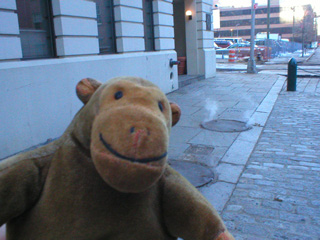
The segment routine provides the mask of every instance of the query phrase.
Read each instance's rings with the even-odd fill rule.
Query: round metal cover
[[[246,131],[252,129],[252,126],[249,125],[245,122],[235,120],[217,119],[215,120],[213,120],[205,122],[202,123],[201,126],[206,129],[213,131],[222,132],[239,132]]]
[[[193,186],[197,187],[201,187],[209,183],[214,182],[218,179],[216,179],[216,174],[208,167],[207,167],[195,162],[182,161],[176,160],[169,160],[169,165],[177,171],[189,181]]]

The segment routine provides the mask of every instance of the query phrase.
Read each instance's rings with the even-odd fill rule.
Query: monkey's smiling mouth
[[[106,142],[103,137],[101,133],[99,135],[100,140],[108,151],[109,151],[114,155],[119,158],[132,162],[147,163],[157,161],[162,159],[167,156],[167,152],[166,152],[159,156],[151,158],[144,158],[140,159],[132,158],[125,156],[119,153],[111,147],[111,145]]]

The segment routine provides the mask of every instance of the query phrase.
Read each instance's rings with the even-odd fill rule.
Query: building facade
[[[103,82],[113,77],[129,75],[143,77],[155,83],[166,93],[176,90],[178,86],[177,66],[170,66],[170,59],[177,60],[177,55],[187,57],[187,75],[203,75],[207,78],[215,76],[215,51],[213,45],[212,0],[66,0],[2,0],[0,5],[0,113],[2,117],[0,127],[0,159],[7,156],[61,135],[82,104],[76,97],[75,88],[78,81],[88,76]],[[184,14],[186,10],[192,11],[192,20]]]
[[[215,38],[232,37],[240,37],[250,41],[251,27],[251,7],[247,7],[239,8],[227,7],[229,8],[220,8],[220,28],[215,30]],[[294,10],[289,7],[281,7],[279,4],[279,0],[272,0],[270,8],[270,16],[269,20],[270,28],[270,33],[278,34],[283,38],[292,40],[294,32],[293,33],[294,22],[295,22],[294,18],[298,19],[299,16],[295,16]],[[267,32],[267,13],[268,11],[267,6],[259,6],[255,11],[255,34],[265,32]]]

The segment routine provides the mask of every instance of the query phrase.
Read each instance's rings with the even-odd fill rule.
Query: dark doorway
[[[186,66],[186,38],[185,17],[185,4],[184,0],[175,0],[173,1],[174,21],[174,27],[175,45],[175,49],[177,53],[178,60],[181,62],[179,66],[179,73],[180,75],[185,74],[187,73]],[[184,67],[184,70],[180,69]]]

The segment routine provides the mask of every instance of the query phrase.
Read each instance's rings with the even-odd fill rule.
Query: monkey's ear
[[[180,118],[181,114],[181,110],[180,108],[176,103],[170,102],[171,109],[172,113],[172,126],[176,125],[178,122]]]
[[[90,78],[85,78],[80,81],[79,82],[76,87],[76,93],[79,99],[85,104],[87,103],[93,94],[99,87],[102,83],[94,79]]]

